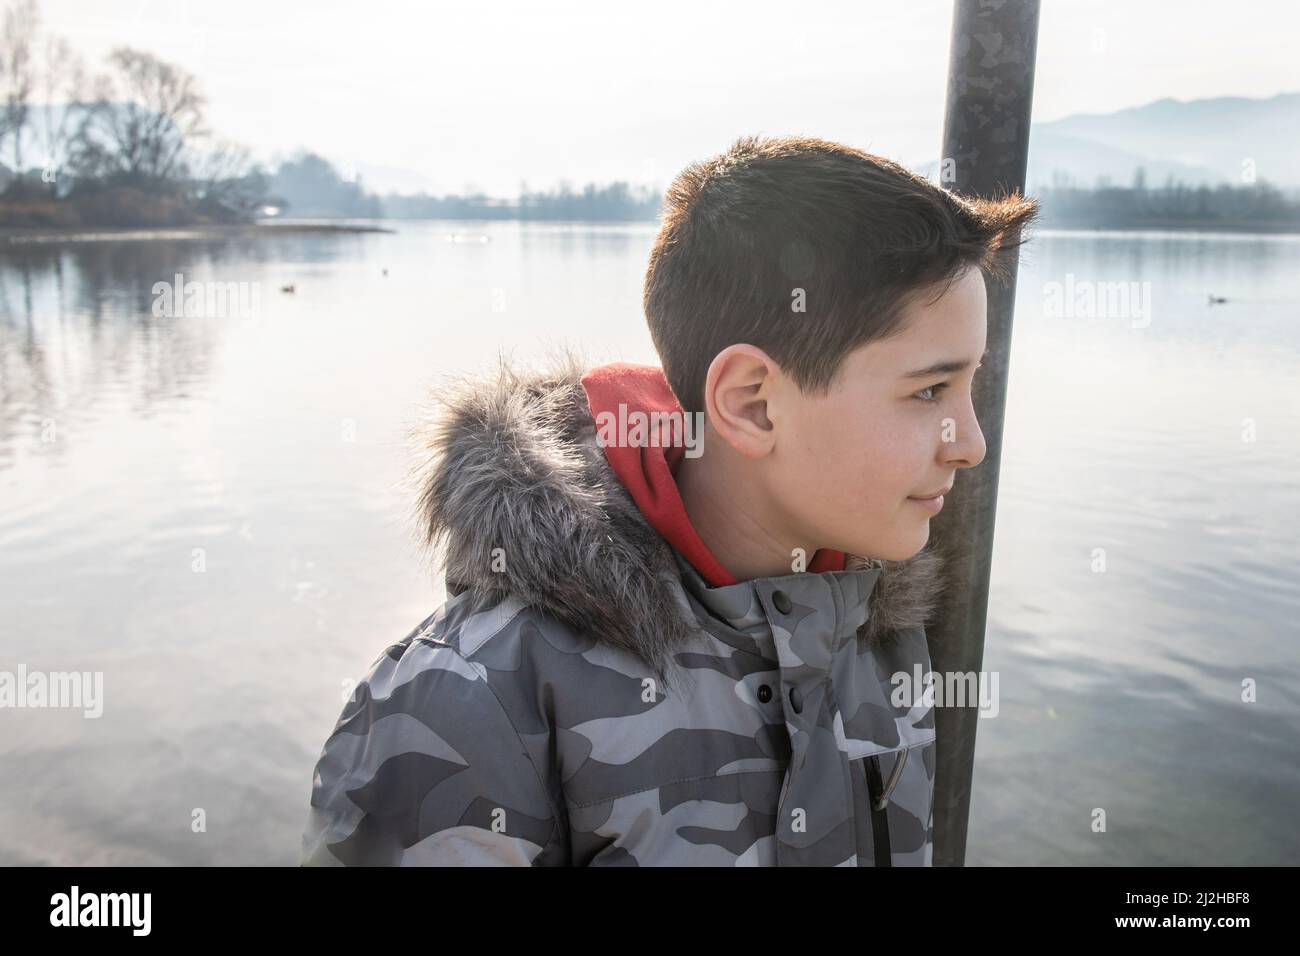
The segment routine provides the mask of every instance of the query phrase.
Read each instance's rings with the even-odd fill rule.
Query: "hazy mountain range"
[[[1300,93],[1284,93],[1265,99],[1229,97],[1183,101],[1169,98],[1106,114],[1077,114],[1031,127],[1027,192],[1032,192],[1066,181],[1076,185],[1095,186],[1103,176],[1116,186],[1132,184],[1137,168],[1144,167],[1147,186],[1162,186],[1170,176],[1190,185],[1244,184],[1246,171],[1252,170],[1255,177],[1285,189],[1300,189]],[[933,177],[938,159],[917,169]]]

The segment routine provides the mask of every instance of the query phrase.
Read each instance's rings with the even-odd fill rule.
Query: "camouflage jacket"
[[[929,548],[905,562],[882,562],[849,555],[846,570],[765,577],[713,588],[648,524],[603,456],[580,381],[581,365],[571,364],[547,373],[519,373],[503,364],[497,377],[459,383],[432,431],[419,497],[430,540],[444,544],[448,600],[375,660],[340,715],[315,768],[301,861],[305,865],[614,865],[907,866],[931,864],[935,731],[930,706],[892,698],[896,673],[914,679],[931,668],[924,627],[936,591],[938,558]]]

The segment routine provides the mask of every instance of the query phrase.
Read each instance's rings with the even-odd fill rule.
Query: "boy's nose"
[[[969,468],[977,466],[983,461],[987,451],[984,436],[973,414],[964,424],[959,424],[956,433],[956,440],[945,445],[947,451],[945,462],[956,468]]]

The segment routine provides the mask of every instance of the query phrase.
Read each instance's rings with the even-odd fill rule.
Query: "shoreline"
[[[299,235],[396,233],[396,229],[373,225],[321,223],[294,223],[274,224],[247,223],[243,224],[211,224],[187,226],[129,227],[36,227],[0,226],[0,243],[11,245],[54,242],[58,243],[135,240],[172,240],[263,237],[271,235]]]
[[[1040,230],[1079,232],[1097,232],[1136,233],[1140,232],[1246,234],[1271,235],[1300,235],[1300,223],[1268,221],[1253,222],[1238,220],[1155,220],[1132,222],[1127,221],[1110,224],[1070,222],[1045,218],[1034,226]]]
[[[455,217],[446,219],[403,218],[383,220],[384,224],[317,221],[141,227],[0,226],[0,247],[27,244],[162,240],[196,240],[234,238],[261,238],[273,235],[327,235],[396,234],[401,223],[453,222],[460,223],[579,223],[593,226],[638,223],[653,225],[656,220],[599,220],[492,218],[479,219]],[[1041,231],[1079,234],[1102,233],[1118,234],[1165,233],[1278,236],[1300,235],[1300,227],[1291,224],[1208,221],[1121,223],[1108,225],[1053,222],[1044,220],[1035,227]]]

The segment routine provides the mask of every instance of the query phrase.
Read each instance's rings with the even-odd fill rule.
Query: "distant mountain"
[[[1151,160],[1204,168],[1222,181],[1242,184],[1244,164],[1252,161],[1256,177],[1284,187],[1300,187],[1300,93],[1282,93],[1266,99],[1231,97],[1185,101],[1166,98],[1143,106],[1103,115],[1081,114],[1037,126],[1035,131],[1129,151]],[[1148,182],[1161,182],[1164,178],[1148,176]]]
[[[1170,175],[1190,185],[1244,184],[1246,171],[1252,169],[1255,177],[1286,189],[1300,189],[1300,93],[1282,93],[1266,99],[1227,97],[1183,101],[1169,98],[1107,114],[1077,114],[1046,123],[1034,123],[1031,130],[1027,190],[1032,191],[1066,181],[1083,186],[1093,186],[1104,176],[1113,185],[1130,185],[1138,168],[1143,166],[1148,187],[1162,186]],[[933,177],[937,159],[918,170]]]
[[[1063,134],[1050,129],[1055,123],[1035,128],[1031,131],[1027,190],[1032,191],[1058,185],[1092,187],[1103,181],[1118,186],[1131,186],[1138,167],[1144,170],[1146,184],[1153,187],[1163,185],[1169,177],[1190,185],[1211,185],[1225,181],[1225,177],[1208,166],[1177,161],[1119,146]]]

